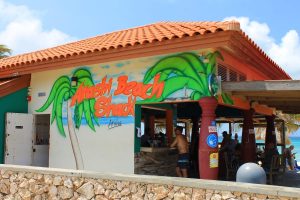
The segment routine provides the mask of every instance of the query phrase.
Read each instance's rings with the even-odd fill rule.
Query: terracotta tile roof
[[[54,59],[62,59],[95,52],[100,52],[114,49],[118,49],[123,47],[134,46],[174,39],[188,37],[196,35],[203,35],[223,31],[239,31],[251,44],[257,50],[268,60],[285,75],[290,77],[275,63],[247,36],[241,31],[239,22],[235,21],[226,21],[224,22],[161,22],[114,32],[86,39],[42,50],[0,59],[0,71],[10,69],[17,67],[27,66],[34,63],[41,63],[53,60]]]
[[[20,65],[49,60],[57,58],[61,58],[94,52],[105,51],[105,50],[137,45],[172,39],[202,34],[212,33],[220,31],[233,30],[240,30],[238,22],[230,21],[228,22],[161,22],[144,26],[114,32],[90,38],[42,50],[6,58],[0,60],[0,69],[12,67]]]

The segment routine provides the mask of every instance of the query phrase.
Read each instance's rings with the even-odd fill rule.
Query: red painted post
[[[216,126],[215,117],[216,119],[215,111],[218,104],[216,99],[213,97],[205,97],[199,100],[199,104],[201,107],[202,111],[201,126],[199,139],[198,158],[200,179],[208,179],[217,180],[218,178],[218,138],[216,130]]]
[[[256,145],[254,127],[253,122],[253,118],[254,110],[252,109],[248,110],[245,110],[244,113],[244,117],[242,135],[242,159],[244,163],[249,162],[255,162],[256,160]]]
[[[269,143],[273,143],[276,147],[277,143],[275,129],[274,121],[275,119],[275,115],[271,115],[273,116],[266,116],[267,127],[266,128],[265,145],[265,149],[267,149],[269,145]]]

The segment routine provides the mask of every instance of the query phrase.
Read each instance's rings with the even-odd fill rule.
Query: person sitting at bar
[[[222,133],[223,139],[221,143],[221,149],[225,146],[228,140],[227,137],[228,134],[227,131],[223,131]]]
[[[234,157],[235,147],[236,145],[233,139],[232,138],[232,134],[227,134],[227,133],[226,131],[225,137],[222,142],[222,144],[224,140],[224,144],[222,145],[221,146],[220,152],[223,153],[221,152],[226,152],[228,157],[229,162],[231,162],[235,159]],[[223,134],[225,132],[224,130]]]
[[[235,132],[234,139],[234,143],[237,145],[239,142],[238,138],[238,134],[236,133]]]
[[[224,154],[225,146],[227,145],[228,141],[228,133],[227,131],[223,131],[222,133],[223,139],[220,145],[219,154],[219,173],[218,171],[219,175],[218,174],[219,178],[219,179],[224,180],[225,180],[226,174],[226,167]]]
[[[294,168],[298,171],[300,170],[300,165],[299,167],[298,163],[296,159],[294,159],[295,164]]]
[[[182,134],[183,130],[183,127],[179,126],[178,125],[175,129],[175,131],[176,137],[174,141],[171,145],[170,147],[172,148],[176,146],[178,150],[179,155],[178,156],[177,165],[176,170],[177,176],[182,177],[188,177],[189,159],[189,150],[187,138]]]
[[[160,131],[158,134],[158,138],[160,141],[160,146],[163,147],[165,146],[165,142],[166,142],[165,138],[165,134]]]
[[[141,146],[144,147],[150,147],[150,141],[149,143],[150,137],[148,134],[149,133],[143,133],[145,134],[141,136]]]
[[[242,147],[240,143],[237,143],[235,147],[234,156],[234,158],[233,162],[234,162],[238,165],[236,166],[240,166],[242,163],[241,158],[242,152],[241,154],[242,150]]]
[[[262,167],[266,170],[264,171],[269,171],[271,167],[272,161],[272,157],[275,155],[279,155],[279,153],[277,149],[274,144],[275,143],[269,143],[266,149],[265,148],[264,159],[262,165]]]

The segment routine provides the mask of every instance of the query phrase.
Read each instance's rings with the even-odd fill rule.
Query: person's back
[[[176,146],[178,150],[179,153],[177,163],[176,172],[179,177],[188,177],[189,159],[189,151],[188,142],[186,137],[182,135],[182,132],[183,128],[178,126],[175,128],[176,137],[174,141],[171,145],[171,148]]]
[[[161,132],[159,132],[159,139],[161,142],[161,146],[165,146],[165,135]]]
[[[228,135],[227,131],[223,131],[222,133],[223,139],[221,143],[221,149],[224,148],[224,147],[228,141],[228,139],[227,135]]]
[[[236,145],[235,141],[232,139],[230,139],[227,145],[227,149],[226,151],[228,155],[229,158],[228,159],[232,162],[235,158],[235,153],[234,155]]]
[[[141,146],[144,147],[150,147],[149,141],[147,141],[151,138],[146,134],[145,134],[141,136]]]
[[[177,143],[177,148],[179,152],[179,154],[188,153],[189,151],[188,146],[188,142],[186,137],[182,135],[176,135]]]

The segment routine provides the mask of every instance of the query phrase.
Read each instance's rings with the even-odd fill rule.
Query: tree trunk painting
[[[76,169],[81,170],[85,169],[84,168],[83,160],[79,144],[78,140],[74,127],[72,118],[70,104],[70,102],[72,101],[68,100],[67,110],[67,114],[68,130],[70,131],[68,131],[73,152],[76,164]]]
[[[82,155],[80,149],[79,142],[74,128],[79,129],[82,122],[83,116],[91,130],[95,131],[94,123],[99,126],[98,121],[94,114],[95,98],[86,99],[81,102],[75,102],[74,109],[74,118],[72,117],[71,106],[72,102],[71,100],[74,95],[78,89],[80,85],[87,86],[94,86],[92,75],[89,70],[85,69],[79,69],[74,72],[72,78],[65,76],[59,77],[55,82],[47,99],[43,106],[35,112],[43,112],[48,109],[52,103],[51,125],[55,120],[57,125],[58,131],[61,136],[65,138],[66,134],[64,129],[63,118],[63,107],[64,103],[67,103],[67,120],[68,132],[70,139],[71,145],[75,160],[76,165],[76,169],[83,170],[84,166]],[[73,85],[71,79],[76,77],[77,82]],[[75,127],[74,126],[73,119],[75,123]]]

